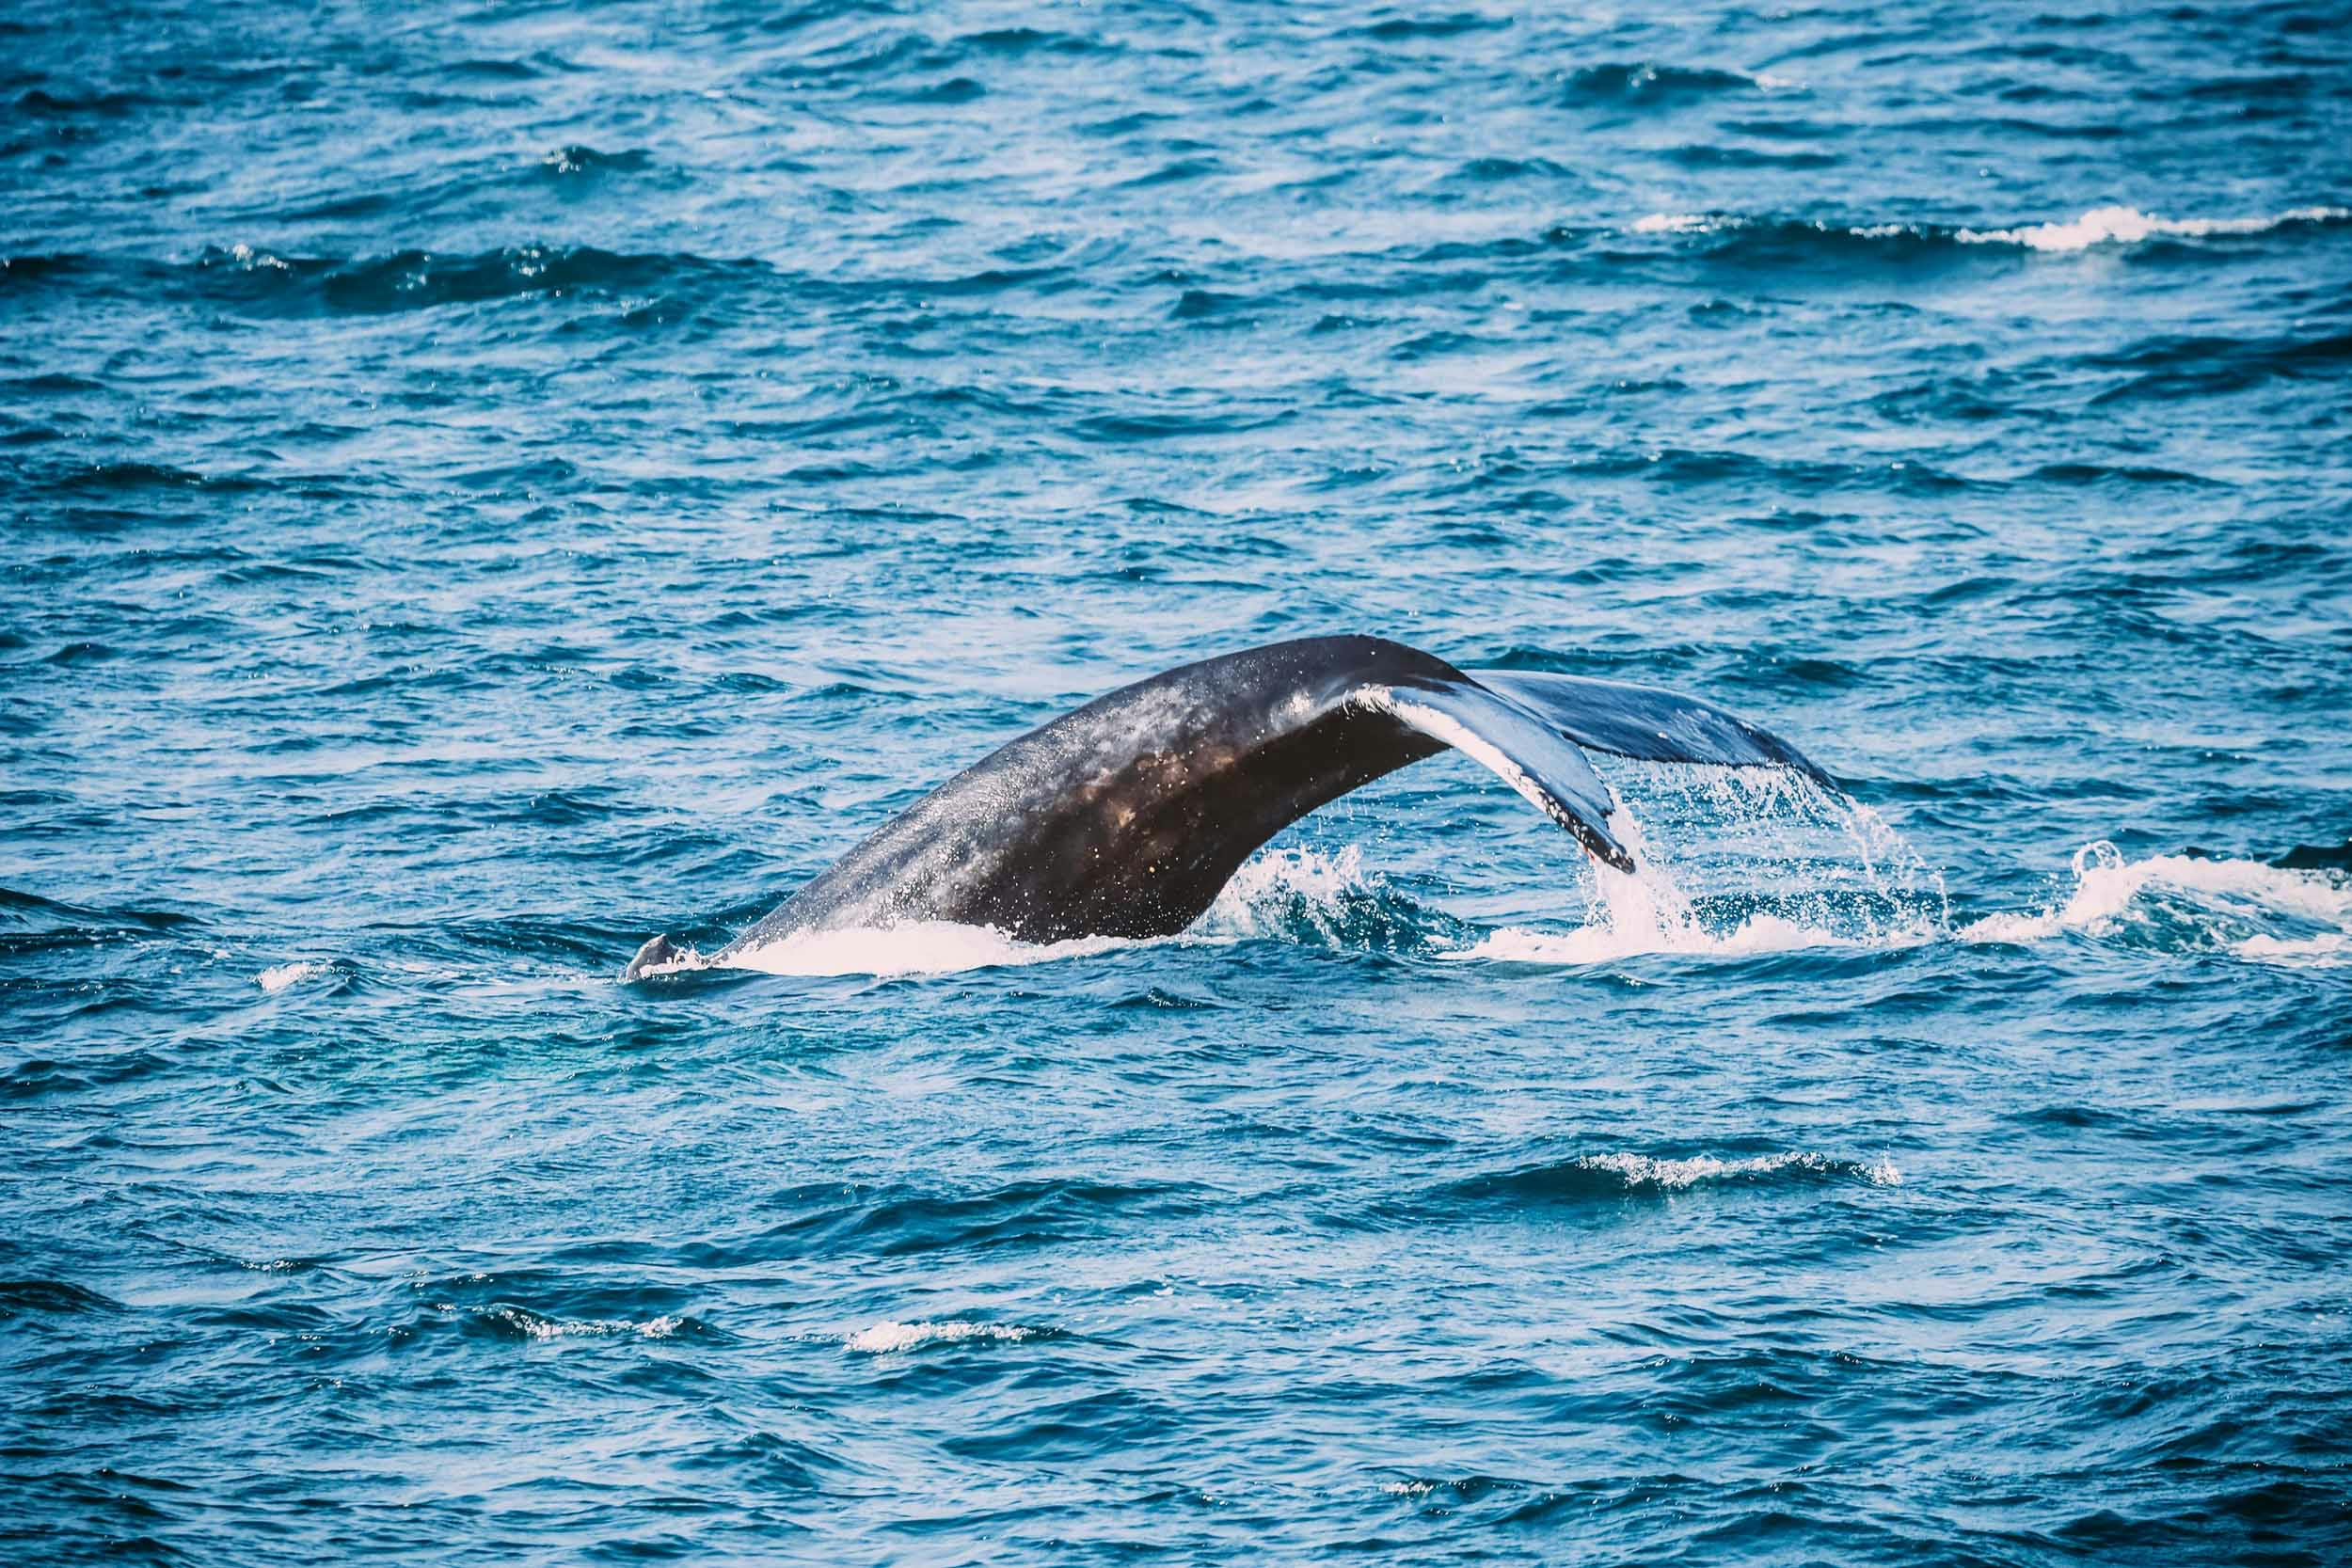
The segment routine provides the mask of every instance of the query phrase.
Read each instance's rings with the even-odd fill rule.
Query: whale
[[[1543,672],[1460,668],[1387,638],[1351,634],[1289,641],[1204,658],[1120,688],[1004,744],[882,825],[705,961],[723,966],[739,953],[807,933],[935,921],[990,927],[1023,942],[1175,935],[1203,913],[1247,858],[1290,823],[1353,789],[1451,748],[1491,769],[1596,860],[1629,872],[1633,858],[1608,823],[1615,801],[1586,754],[1790,771],[1828,785],[1830,776],[1786,741],[1716,705],[1661,688]],[[628,982],[680,965],[689,956],[666,933],[647,940],[622,973]]]

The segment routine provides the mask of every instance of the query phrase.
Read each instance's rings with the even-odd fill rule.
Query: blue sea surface
[[[2352,16],[2323,0],[2161,7],[1867,0],[1786,8],[1081,5],[282,5],[10,0],[0,27],[0,1550],[24,1563],[986,1562],[2345,1563],[2352,1553]],[[895,812],[1009,737],[1119,684],[1248,644],[1343,631],[1393,637],[1450,660],[1661,683],[1719,701],[1802,746],[1841,786],[1601,759],[1643,860],[1617,876],[1459,754],[1413,766],[1289,829],[1183,937],[1033,948],[963,927],[844,933],[628,986],[619,968],[657,930],[712,951]]]

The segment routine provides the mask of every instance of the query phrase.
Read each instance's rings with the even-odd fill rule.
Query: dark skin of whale
[[[1173,935],[1197,920],[1249,855],[1291,822],[1344,793],[1454,745],[1495,770],[1596,857],[1628,871],[1633,863],[1606,825],[1613,801],[1579,746],[1644,759],[1788,768],[1826,783],[1826,776],[1787,744],[1715,706],[1655,689],[1527,672],[1467,672],[1405,644],[1371,637],[1327,637],[1270,644],[1183,666],[1117,689],[1005,745],[882,826],[723,949],[714,960],[798,933],[936,921],[993,927],[1024,942]],[[665,937],[653,938],[630,963],[626,979],[678,956]]]

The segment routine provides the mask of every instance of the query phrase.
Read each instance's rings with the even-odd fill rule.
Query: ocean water
[[[0,28],[0,1547],[22,1562],[998,1562],[2314,1563],[2352,1560],[2352,887],[2336,847],[2352,822],[2352,37],[2340,5],[1862,4],[1606,9],[1195,6],[150,6],[13,0]],[[1703,693],[1792,738],[1840,787],[1606,763],[1642,866],[1597,877],[1565,836],[1465,758],[1426,761],[1297,824],[1184,937],[1033,949],[955,927],[845,934],[628,987],[619,966],[655,930],[713,949],[892,813],[1008,737],[1117,684],[1252,642],[1345,630],[1393,636],[1452,660],[1640,679]]]

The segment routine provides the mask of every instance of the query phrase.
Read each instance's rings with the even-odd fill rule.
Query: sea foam
[[[2049,253],[2075,253],[2101,245],[2129,245],[2160,238],[2201,238],[2253,235],[2294,227],[2331,225],[2352,221],[2352,207],[2304,205],[2268,215],[2170,218],[2122,204],[2090,209],[2073,219],[1989,229],[1957,228],[1898,222],[1870,224],[1786,223],[1732,213],[1655,212],[1639,217],[1628,227],[1636,235],[1688,235],[1753,231],[1820,235],[1866,240],[1952,241],[1969,245],[2014,245]]]
[[[882,1321],[845,1338],[846,1348],[853,1352],[878,1354],[902,1353],[934,1343],[955,1343],[976,1340],[1015,1343],[1037,1337],[1043,1331],[1024,1325],[949,1321],[934,1323]]]
[[[1963,942],[2016,944],[2049,940],[2070,932],[2106,940],[2167,929],[2171,946],[2226,952],[2258,962],[2330,968],[2352,962],[2352,880],[2339,873],[2285,869],[2242,859],[2162,854],[2130,861],[2110,841],[2087,844],[2072,857],[2073,888],[2042,912],[1999,912],[1970,923],[1955,934]]]
[[[291,962],[266,968],[256,975],[256,982],[265,993],[274,994],[281,992],[299,983],[327,974],[330,966],[323,962],[306,960]]]
[[[2070,222],[2039,224],[1988,230],[1960,229],[1954,237],[1966,244],[2015,244],[2044,252],[2074,252],[2105,243],[2130,244],[2159,237],[2202,237],[2254,234],[2292,225],[2333,223],[2352,219],[2352,209],[2330,206],[2299,207],[2268,217],[2193,218],[2169,219],[2124,205],[2090,209]]]

